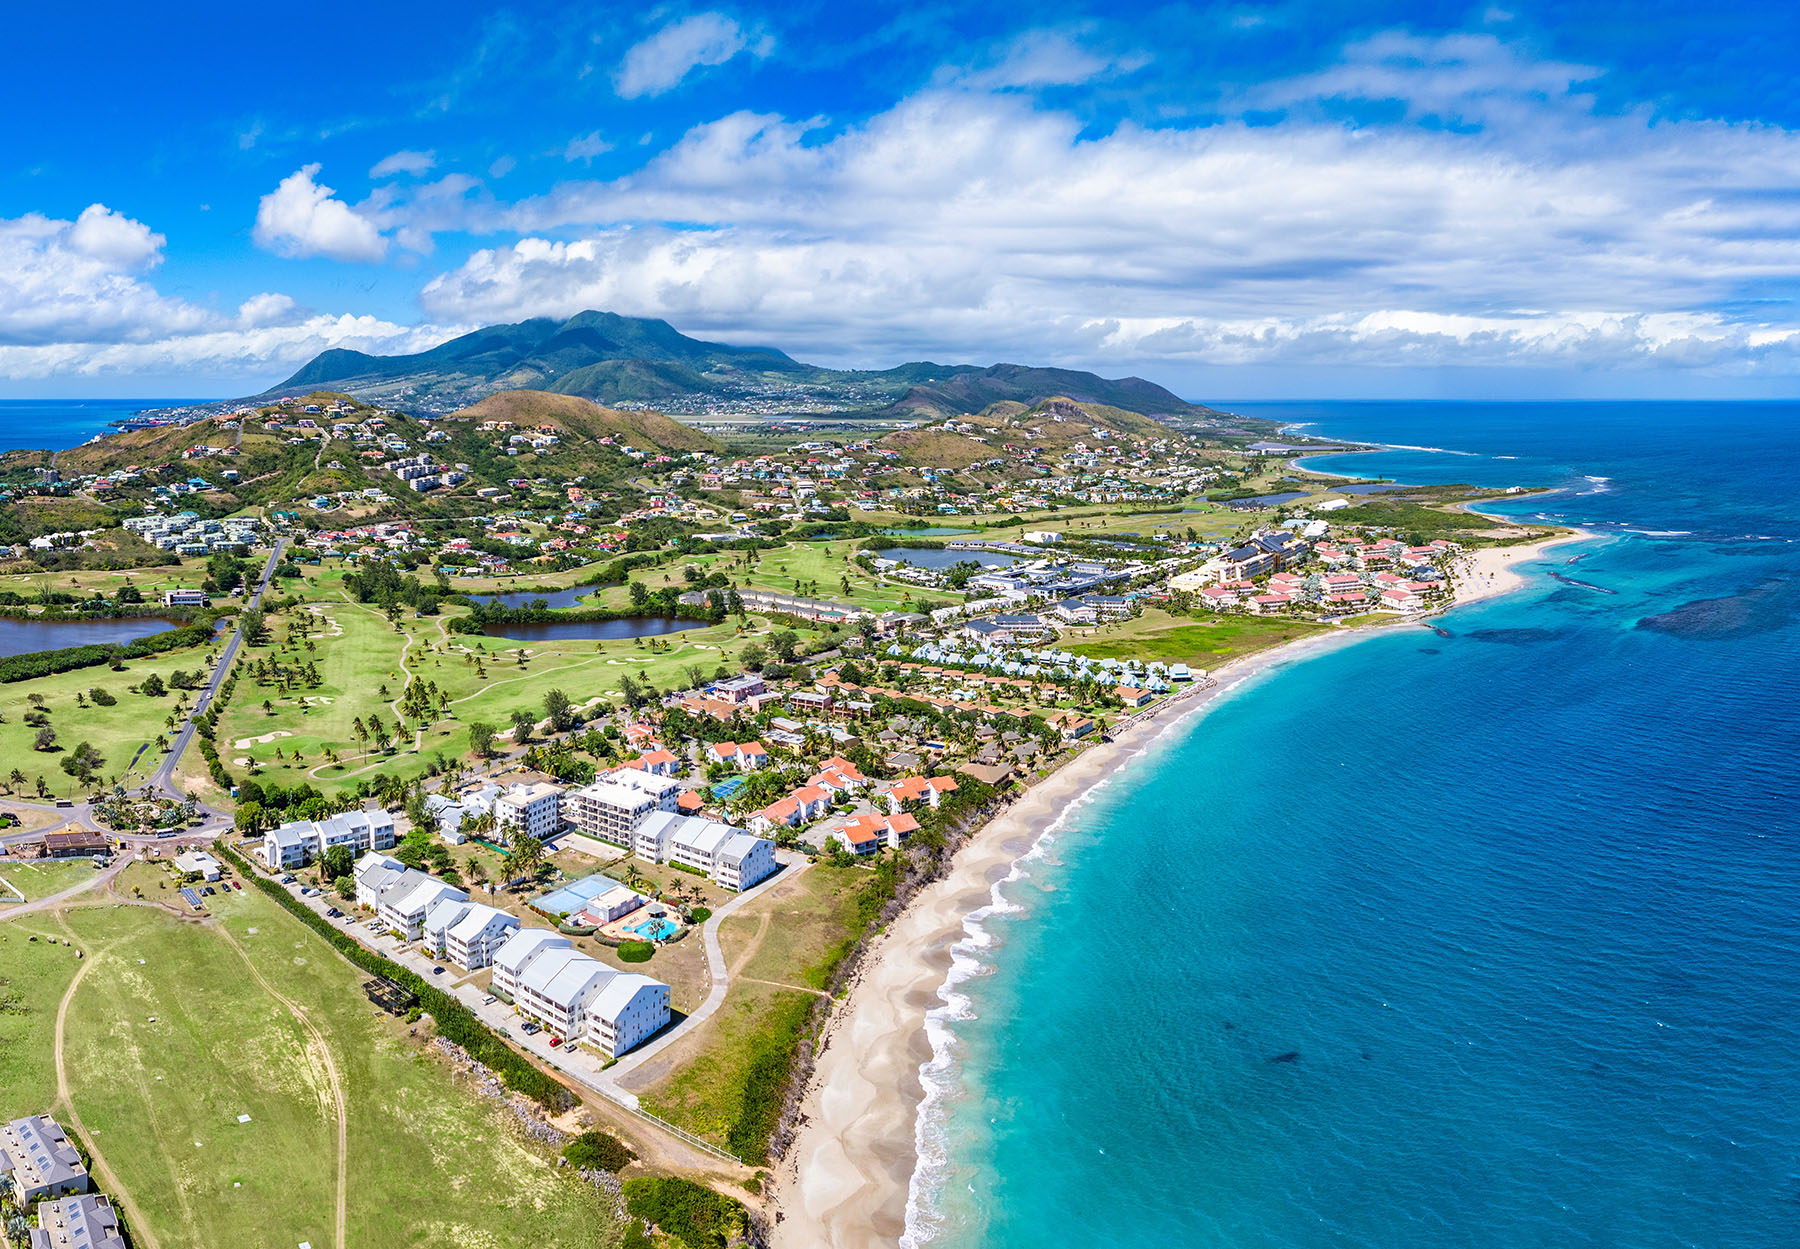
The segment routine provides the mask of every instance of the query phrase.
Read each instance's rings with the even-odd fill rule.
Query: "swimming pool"
[[[679,928],[674,922],[666,918],[653,918],[632,926],[628,929],[645,940],[665,940],[674,935]]]

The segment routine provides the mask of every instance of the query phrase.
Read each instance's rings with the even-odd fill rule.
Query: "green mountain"
[[[732,346],[687,337],[663,321],[588,310],[564,321],[542,318],[476,330],[421,353],[384,357],[341,349],[327,350],[261,398],[329,387],[364,400],[427,413],[450,413],[500,391],[527,389],[578,396],[607,407],[654,407],[677,414],[720,413],[759,415],[878,414],[926,419],[981,411],[996,402],[1034,403],[1058,395],[1148,415],[1202,417],[1214,414],[1140,378],[1106,379],[1087,372],[1006,364],[987,367],[916,362],[881,371],[840,371],[804,364],[773,348]]]

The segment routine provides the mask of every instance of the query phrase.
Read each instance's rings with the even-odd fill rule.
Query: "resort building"
[[[615,771],[587,786],[572,790],[564,795],[563,818],[583,833],[617,846],[631,849],[633,830],[654,811],[673,812],[677,810],[682,787],[674,778],[654,775],[625,767]]]
[[[107,1197],[97,1194],[82,1194],[44,1203],[37,1208],[38,1227],[29,1230],[28,1249],[127,1249],[127,1243],[121,1234],[119,1217]]]
[[[439,901],[426,913],[421,933],[422,947],[435,957],[445,958],[462,969],[470,971],[491,965],[498,950],[520,927],[520,921],[515,917],[494,907],[468,901],[446,898]]]
[[[616,1057],[633,1049],[669,1024],[670,987],[642,974],[614,972],[590,1005],[586,1041],[590,1047],[609,1057]]]
[[[658,811],[645,819],[634,834],[632,849],[640,858],[656,862],[669,860],[705,873],[719,886],[737,893],[749,888],[776,871],[773,842],[715,820]]]
[[[519,1011],[570,1042],[582,1041],[609,1057],[623,1055],[669,1023],[669,986],[645,976],[617,971],[574,949],[568,938],[542,929],[523,929],[514,934],[495,954],[492,988],[507,997]]]
[[[516,1001],[518,994],[518,979],[525,966],[544,950],[573,947],[572,939],[549,930],[538,928],[520,928],[496,950],[493,961],[494,972],[491,987],[511,1001]]]
[[[263,855],[265,863],[272,870],[299,867],[321,856],[330,847],[344,845],[356,853],[385,850],[395,845],[394,819],[385,809],[351,811],[333,816],[323,821],[290,821],[266,832],[264,836]]]
[[[718,762],[737,767],[740,771],[752,771],[765,765],[769,761],[767,752],[760,742],[737,743],[725,742],[712,745],[709,750],[709,762]]]
[[[80,1155],[58,1123],[45,1114],[13,1120],[0,1128],[0,1174],[10,1178],[14,1200],[23,1206],[48,1198],[87,1192],[90,1186],[89,1175]]]
[[[542,781],[530,784],[516,783],[495,798],[493,805],[495,820],[503,828],[516,832],[522,832],[539,840],[549,837],[561,827],[563,789],[556,785]]]
[[[394,883],[383,893],[378,910],[378,916],[384,925],[408,941],[418,940],[422,935],[426,913],[442,901],[468,902],[467,893],[423,873],[409,870],[403,879]]]

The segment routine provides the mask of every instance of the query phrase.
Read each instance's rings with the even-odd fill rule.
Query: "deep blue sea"
[[[933,1021],[947,1052],[932,1067],[910,1241],[963,1248],[1214,1246],[1236,1249],[1793,1249],[1800,1232],[1800,404],[1476,404],[1239,405],[1325,434],[1414,448],[1315,462],[1316,467],[1417,481],[1551,486],[1557,492],[1510,502],[1512,510],[1594,526],[1602,538],[1549,553],[1523,592],[1456,611],[1439,621],[1452,636],[1403,629],[1281,668],[1174,730],[1067,816],[971,930],[949,1005]]]
[[[205,401],[192,399],[42,399],[38,400],[0,400],[0,452],[21,448],[61,450],[81,444],[96,435],[109,432],[109,422],[126,418],[146,409],[173,407]]]

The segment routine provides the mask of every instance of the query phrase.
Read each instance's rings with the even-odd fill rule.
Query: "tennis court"
[[[528,904],[549,915],[569,915],[582,910],[589,901],[613,889],[623,887],[621,883],[601,873],[595,873],[572,882],[532,899]]]

